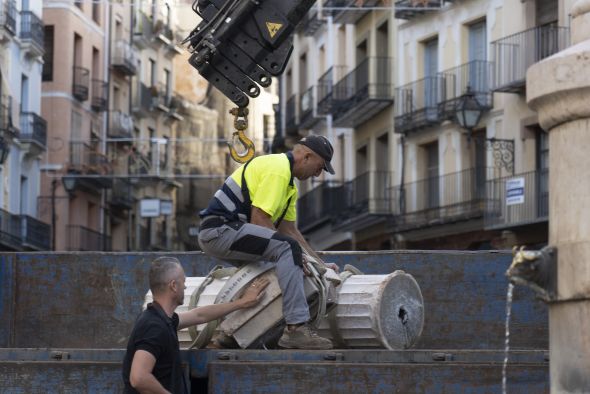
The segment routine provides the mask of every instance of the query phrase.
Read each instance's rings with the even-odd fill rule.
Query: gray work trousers
[[[206,254],[238,266],[257,261],[269,261],[277,264],[275,270],[282,293],[283,306],[283,314],[287,324],[297,324],[307,322],[310,318],[309,308],[306,299],[304,289],[304,275],[302,267],[302,250],[297,241],[268,228],[248,223],[236,222],[229,222],[217,227],[203,229],[199,232],[198,241],[201,248]]]

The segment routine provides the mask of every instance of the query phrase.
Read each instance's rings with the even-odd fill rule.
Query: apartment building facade
[[[40,96],[44,46],[42,15],[43,9],[39,3],[19,2],[12,0],[3,0],[0,4],[0,249],[17,251],[46,250],[50,247],[49,222],[40,220],[36,202],[40,192],[40,174],[41,158],[47,148],[46,121],[41,115],[41,101]]]
[[[328,111],[334,127],[345,126],[352,137],[347,140],[327,133],[336,146],[344,178],[317,183],[313,189],[300,197],[300,228],[318,248],[347,247],[370,250],[387,248],[454,249],[506,248],[514,244],[543,245],[547,240],[548,195],[547,136],[537,124],[536,114],[527,107],[525,99],[526,69],[532,64],[565,48],[569,44],[568,10],[572,3],[553,0],[531,0],[517,3],[505,1],[429,1],[427,8],[420,2],[400,0],[387,12],[382,2],[364,2],[362,6],[375,8],[364,12],[353,2],[324,2],[324,19],[349,24],[344,28],[317,20],[303,23],[298,38],[311,33],[321,49],[322,37],[334,35],[333,31],[347,31],[347,39],[331,39],[338,47],[331,55],[348,62],[344,68],[359,67],[366,55],[394,59],[387,74],[383,65],[367,65],[369,84],[358,73],[347,83],[347,76],[337,76],[327,83],[320,77],[315,89],[328,92],[311,101],[314,114],[324,110],[325,95],[331,99]],[[284,96],[285,135],[302,136],[312,127],[305,121],[305,104],[294,105]],[[283,92],[292,97],[305,96],[305,88],[289,80],[291,74],[301,75],[302,54],[297,54],[297,45],[290,68],[283,82]],[[350,234],[348,245],[332,241],[321,235],[328,233]],[[363,94],[380,102],[373,110],[361,101]],[[354,56],[342,56],[340,52],[353,42]],[[323,132],[321,122],[313,126],[313,132]],[[326,70],[321,60],[310,67]],[[371,91],[371,80],[378,82],[376,90]]]
[[[43,112],[48,120],[49,146],[42,185],[44,192],[38,203],[48,221],[53,223],[52,245],[55,250],[170,250],[176,246],[173,235],[175,190],[179,185],[171,178],[174,159],[170,141],[174,139],[175,125],[182,118],[178,113],[178,102],[172,91],[174,57],[181,52],[174,27],[174,11],[167,2],[87,2],[44,2],[45,40],[46,53],[43,80]]]

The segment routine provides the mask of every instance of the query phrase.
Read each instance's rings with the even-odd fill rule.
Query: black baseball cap
[[[310,135],[301,139],[298,143],[307,147],[324,159],[324,170],[328,172],[333,175],[335,172],[330,162],[332,158],[334,149],[329,141],[326,137],[318,135]]]

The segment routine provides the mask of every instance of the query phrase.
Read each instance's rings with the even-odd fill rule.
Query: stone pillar
[[[551,393],[575,393],[590,392],[590,0],[578,0],[572,8],[572,46],[529,68],[527,75],[527,100],[530,107],[538,112],[540,126],[549,132],[550,159],[549,182],[550,193],[549,212],[549,244],[558,248],[557,283],[557,301],[549,304]]]

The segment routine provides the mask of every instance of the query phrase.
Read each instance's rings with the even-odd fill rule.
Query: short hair
[[[181,266],[180,262],[176,257],[163,256],[155,259],[151,264],[149,272],[149,286],[152,293],[158,293],[164,290],[169,281],[173,279],[176,274],[176,270]]]

